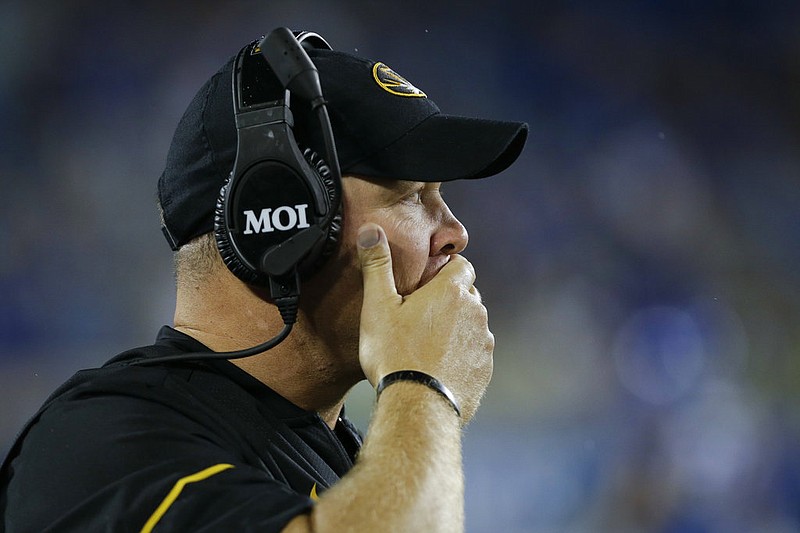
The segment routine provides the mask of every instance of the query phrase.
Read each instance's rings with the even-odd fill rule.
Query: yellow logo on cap
[[[400,96],[413,97],[426,97],[426,94],[417,88],[382,62],[378,62],[373,67],[373,76],[378,85],[389,93]]]

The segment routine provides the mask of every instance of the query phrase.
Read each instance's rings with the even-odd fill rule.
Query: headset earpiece
[[[273,55],[285,56],[276,46],[290,48],[294,55],[305,56],[304,70],[312,63],[289,31],[281,28],[260,42],[255,41],[243,49],[237,57],[233,74],[233,94],[238,143],[234,168],[220,191],[215,210],[214,232],[220,254],[231,272],[247,283],[265,286],[292,274],[311,276],[336,249],[341,226],[340,197],[340,176],[334,174],[321,157],[312,151],[299,149],[293,133],[293,116],[289,106],[290,94],[274,74],[261,51],[262,46],[269,46]],[[304,46],[330,48],[322,38],[312,33],[299,34]],[[279,65],[282,77],[291,78],[291,66],[283,63]],[[320,127],[330,129],[326,112]],[[332,131],[325,134],[332,139]]]
[[[300,230],[324,224],[324,220],[312,210],[313,196],[309,193],[303,197],[303,189],[308,179],[307,174],[292,180],[286,176],[287,167],[274,166],[274,162],[263,161],[254,166],[245,176],[233,182],[233,173],[228,177],[220,191],[215,208],[214,231],[218,249],[224,262],[233,274],[244,282],[264,286],[269,284],[270,273],[262,262],[265,255]],[[311,277],[336,250],[338,246],[342,218],[340,206],[335,206],[337,212],[327,227],[324,237],[314,244],[296,265],[298,272],[305,278]],[[328,166],[323,159],[310,149],[304,149],[303,156],[318,183],[322,186],[327,198],[327,209],[334,209],[335,185]],[[236,212],[244,213],[244,220],[239,223],[226,222],[226,206],[230,206],[228,217],[235,217]],[[260,198],[273,198],[278,207],[261,207]],[[248,240],[231,236],[243,233],[251,236]],[[281,276],[284,272],[272,272],[273,276]],[[276,174],[282,174],[281,179],[276,179]],[[232,182],[236,190],[230,190]],[[284,234],[277,235],[278,230]],[[254,209],[247,208],[256,205]]]

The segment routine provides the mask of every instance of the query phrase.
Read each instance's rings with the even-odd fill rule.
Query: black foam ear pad
[[[235,276],[246,283],[255,284],[264,286],[268,284],[269,278],[265,275],[260,273],[256,270],[245,264],[235,250],[227,230],[225,222],[224,207],[224,202],[232,177],[231,173],[226,179],[221,189],[217,199],[215,207],[214,228],[214,234],[218,250],[222,258],[224,263]]]
[[[261,265],[262,259],[273,249],[299,229],[318,225],[325,237],[314,245],[296,267],[303,278],[309,278],[335,252],[339,239],[342,218],[340,205],[333,205],[335,198],[335,185],[328,166],[316,153],[306,148],[302,153],[311,170],[311,176],[301,175],[295,170],[282,163],[268,160],[257,163],[235,180],[232,175],[228,177],[220,191],[215,208],[214,233],[220,255],[231,272],[244,282],[264,286],[269,285],[269,275]],[[309,179],[317,180],[327,196],[325,203],[328,209],[336,209],[336,214],[328,225],[324,224],[325,216],[315,213],[315,202],[309,187],[305,182]],[[229,213],[226,220],[226,203],[230,203],[235,214],[233,224]]]
[[[339,245],[343,218],[341,199],[337,199],[335,179],[331,174],[330,168],[318,154],[307,147],[302,153],[310,165],[316,171],[326,191],[329,201],[330,209],[334,209],[336,212],[327,229],[326,237],[318,254],[312,261],[305,261],[300,270],[301,275],[307,278],[320,269],[324,262],[335,253]]]

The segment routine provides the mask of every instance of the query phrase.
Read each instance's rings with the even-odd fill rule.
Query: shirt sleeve
[[[314,502],[309,496],[295,492],[265,471],[247,462],[237,448],[240,444],[199,410],[195,413],[185,412],[164,401],[120,394],[94,394],[57,402],[46,411],[26,436],[18,456],[11,462],[4,514],[6,530],[10,533],[18,531],[248,531],[279,532],[296,515],[310,511]]]

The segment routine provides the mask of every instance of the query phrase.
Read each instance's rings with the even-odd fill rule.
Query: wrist
[[[402,370],[388,373],[380,379],[376,387],[376,399],[380,397],[381,393],[392,384],[402,382],[411,382],[423,385],[437,393],[442,398],[447,401],[458,416],[461,417],[461,413],[459,404],[452,392],[441,382],[432,376],[423,372],[414,370]]]

